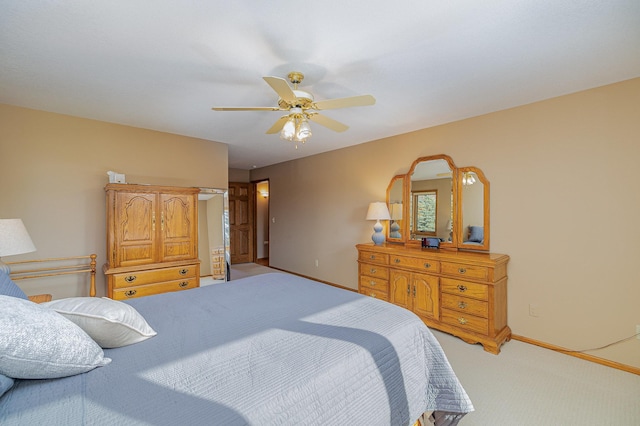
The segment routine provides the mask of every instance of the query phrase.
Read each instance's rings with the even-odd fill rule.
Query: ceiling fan
[[[315,102],[312,94],[297,88],[304,78],[303,72],[293,71],[288,74],[289,81],[294,85],[292,89],[284,78],[272,77],[262,77],[279,96],[277,107],[212,107],[216,111],[286,111],[287,114],[278,119],[272,127],[267,130],[266,134],[274,134],[280,132],[280,136],[286,140],[303,143],[312,135],[308,120],[312,121],[337,132],[342,132],[348,129],[347,125],[319,113],[318,111],[359,106],[366,106],[375,104],[375,98],[370,95],[365,95],[325,100]]]

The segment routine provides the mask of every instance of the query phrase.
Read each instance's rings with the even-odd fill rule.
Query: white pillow
[[[103,348],[115,348],[140,342],[156,335],[157,334],[140,314],[131,306],[125,303],[107,298],[83,297],[73,297],[40,304],[56,311],[79,326]]]
[[[31,379],[46,379],[64,377],[87,372],[97,367],[106,365],[112,361],[104,356],[104,352],[82,329],[56,312],[24,299],[8,296],[0,295],[0,373],[10,378]]]

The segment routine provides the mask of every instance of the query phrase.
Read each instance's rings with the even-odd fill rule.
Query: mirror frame
[[[458,208],[459,212],[458,217],[459,222],[455,225],[459,232],[459,242],[458,247],[465,250],[475,250],[488,251],[490,244],[490,209],[489,202],[490,196],[489,181],[481,170],[476,167],[471,166],[459,168],[458,170],[459,180],[458,178],[459,186],[459,203]],[[483,185],[483,217],[484,237],[483,244],[465,244],[463,224],[464,220],[463,213],[463,192],[462,175],[467,172],[471,172],[475,173],[479,180]]]
[[[402,180],[401,193],[403,209],[402,210],[403,219],[400,228],[401,238],[395,238],[390,236],[390,221],[386,229],[386,237],[387,241],[392,242],[405,242],[406,238],[405,228],[404,225],[408,217],[405,210],[405,193],[406,179],[407,175],[395,175],[391,180],[387,188],[386,197],[386,202],[389,209],[391,212],[390,203],[391,195],[391,191],[394,186],[398,180]]]
[[[411,186],[411,176],[419,163],[434,160],[446,160],[452,172],[452,199],[454,204],[452,221],[453,225],[451,241],[440,242],[440,248],[446,250],[489,251],[490,243],[490,183],[480,168],[472,166],[457,168],[451,157],[444,154],[420,157],[413,162],[408,172],[403,175],[397,175],[392,178],[387,188],[386,201],[388,207],[390,203],[390,192],[392,187],[398,180],[403,179],[403,219],[401,228],[402,238],[389,238],[389,225],[386,230],[387,242],[392,243],[401,243],[409,247],[421,248],[421,240],[411,240],[409,233],[411,216],[410,208]],[[484,187],[483,199],[484,229],[484,239],[483,244],[464,244],[463,213],[463,194],[462,175],[466,172],[474,172]]]
[[[404,192],[403,202],[405,206],[403,216],[409,218],[405,221],[403,231],[406,238],[405,244],[412,247],[421,247],[421,240],[412,240],[410,237],[410,220],[411,214],[408,200],[410,200],[411,194],[411,178],[418,164],[428,161],[441,160],[445,160],[448,164],[452,174],[452,181],[453,201],[454,205],[452,221],[454,228],[456,227],[458,213],[457,209],[458,203],[457,196],[458,198],[458,177],[457,168],[450,156],[442,154],[437,155],[421,157],[413,162],[406,176],[405,193]],[[440,243],[440,247],[444,249],[455,249],[457,246],[457,233],[455,229],[452,231],[452,241],[445,241]]]

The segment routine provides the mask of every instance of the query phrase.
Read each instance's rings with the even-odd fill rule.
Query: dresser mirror
[[[405,175],[398,175],[392,179],[387,189],[387,203],[391,218],[389,222],[387,237],[388,240],[394,242],[404,242],[404,223],[403,218],[406,217],[404,213],[404,205],[403,201],[404,193]]]
[[[489,183],[481,170],[475,167],[457,168],[450,157],[446,155],[436,155],[416,159],[406,175],[399,175],[392,178],[387,190],[387,202],[392,219],[387,228],[387,240],[392,243],[404,243],[411,246],[420,246],[423,238],[438,238],[442,249],[489,250]],[[397,195],[402,188],[402,197]]]
[[[478,250],[489,250],[489,183],[481,170],[474,167],[464,167],[458,169],[460,193],[460,216],[459,220],[461,233],[459,243],[459,248]]]

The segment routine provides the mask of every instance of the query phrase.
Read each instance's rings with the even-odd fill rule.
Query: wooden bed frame
[[[11,262],[6,262],[11,268],[11,279],[15,281],[27,279],[33,279],[45,277],[86,273],[90,273],[90,296],[95,298],[96,292],[95,278],[96,272],[96,254],[90,254],[90,255],[30,260]],[[40,294],[38,295],[28,296],[31,301],[38,303],[49,302],[52,298],[52,294]]]

